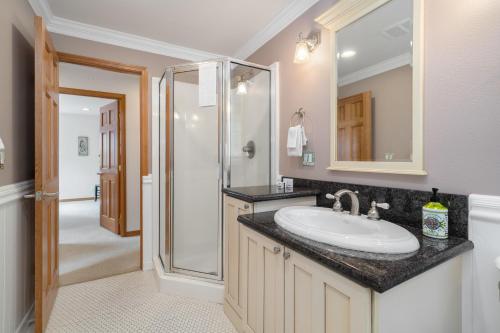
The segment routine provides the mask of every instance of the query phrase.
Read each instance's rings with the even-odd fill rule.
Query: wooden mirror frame
[[[373,11],[391,0],[341,0],[315,20],[330,31],[332,68],[331,73],[331,108],[330,157],[330,166],[326,169],[337,171],[347,171],[418,175],[427,175],[424,169],[423,146],[423,127],[424,55],[424,27],[423,0],[413,0],[413,15],[412,82],[412,161],[406,162],[360,161],[340,161],[337,157],[337,76],[336,45],[336,34],[339,30]]]

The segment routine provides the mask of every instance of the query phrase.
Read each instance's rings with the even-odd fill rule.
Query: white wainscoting
[[[474,248],[464,263],[463,282],[462,292],[463,296],[463,320],[462,333],[500,333],[500,297],[499,293],[500,271],[495,264],[495,259],[500,257],[500,196],[477,195],[473,194],[469,198],[469,222],[468,227],[469,239],[474,242]]]
[[[153,194],[152,189],[153,186],[152,181],[152,175],[150,174],[147,176],[143,176],[142,184],[143,188],[143,226],[142,230],[143,242],[143,270],[149,270],[153,269],[153,233],[152,229],[153,219],[153,205],[152,198]]]
[[[20,332],[25,324],[34,302],[34,201],[23,199],[23,195],[33,191],[33,180],[0,187],[0,332]]]

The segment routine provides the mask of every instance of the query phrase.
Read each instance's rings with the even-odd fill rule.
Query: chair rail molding
[[[32,191],[34,187],[34,180],[27,180],[21,182],[7,185],[0,187],[0,206],[4,204],[21,198],[30,191]]]
[[[34,11],[38,15],[44,17],[48,31],[59,34],[93,41],[137,50],[191,61],[199,61],[221,57],[220,55],[204,51],[177,45],[161,41],[98,26],[67,19],[54,15],[47,0],[28,0]]]
[[[0,187],[0,308],[0,332],[24,332],[28,324],[28,319],[33,308],[34,298],[34,200],[25,200],[23,196],[34,191],[34,180],[29,180]]]

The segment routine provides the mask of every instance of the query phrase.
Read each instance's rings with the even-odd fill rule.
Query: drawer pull
[[[281,248],[279,247],[274,247],[273,250],[274,254],[277,254],[281,252]]]
[[[283,255],[284,259],[286,260],[290,258],[290,252],[284,252]]]
[[[249,209],[250,205],[248,204],[244,204],[244,209]]]

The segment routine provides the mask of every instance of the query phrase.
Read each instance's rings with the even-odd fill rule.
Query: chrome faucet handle
[[[329,193],[327,195],[326,193],[326,198],[330,200],[335,200],[333,207],[332,206],[333,211],[338,212],[342,212],[343,210],[342,205],[340,201],[340,197]]]
[[[377,207],[379,208],[386,209],[386,210],[390,208],[390,205],[387,203],[377,203],[376,201],[372,201],[371,203],[371,207],[367,214],[367,218],[373,220],[379,220],[380,218],[379,211],[378,213]]]

